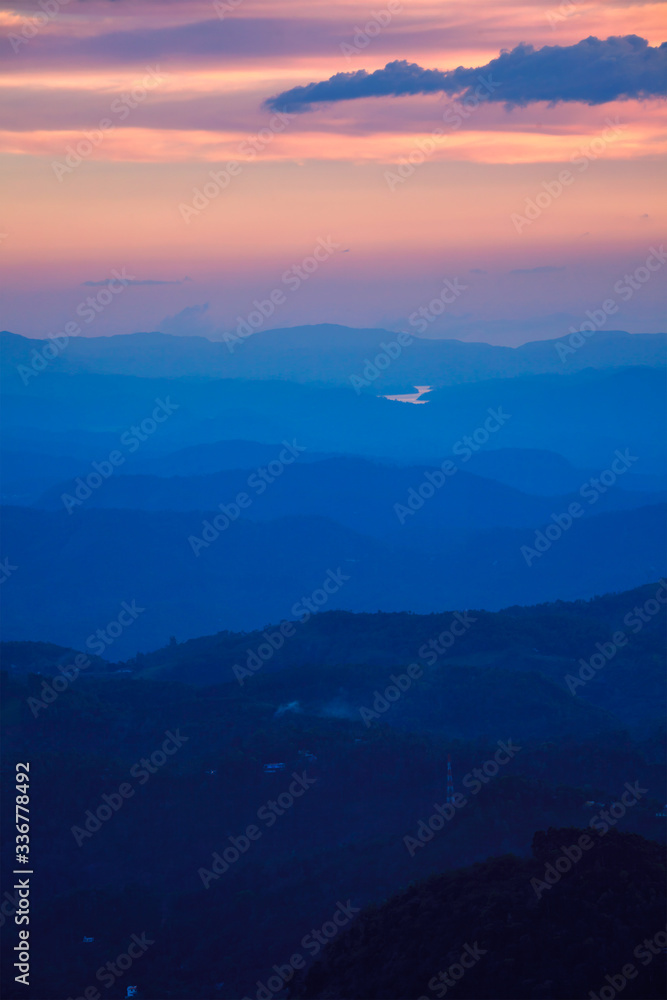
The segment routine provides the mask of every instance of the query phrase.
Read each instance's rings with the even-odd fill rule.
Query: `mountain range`
[[[181,640],[226,628],[255,629],[267,621],[298,618],[301,599],[320,589],[328,573],[343,575],[323,609],[434,613],[446,606],[497,610],[508,605],[591,597],[597,593],[634,587],[665,574],[663,505],[667,497],[663,336],[607,335],[599,369],[547,365],[555,346],[543,343],[515,349],[429,340],[412,345],[431,353],[416,383],[433,385],[422,406],[389,400],[376,391],[357,393],[352,385],[277,379],[269,365],[259,377],[228,377],[210,359],[237,358],[224,344],[149,334],[92,340],[78,337],[26,383],[15,367],[36,342],[6,334],[3,343],[2,497],[5,508],[3,549],[10,575],[4,588],[4,637],[79,645],[117,615],[123,602],[135,600],[146,610],[114,640],[114,657],[122,658],[162,645],[174,631]],[[356,360],[382,332],[329,327],[267,332],[238,345],[238,356],[281,356],[285,365],[322,331],[324,355]],[[576,356],[593,360],[603,339],[591,338]],[[176,375],[158,375],[171,358]],[[411,385],[392,373],[403,391]],[[145,337],[156,349],[143,351]]]
[[[637,365],[664,367],[667,334],[629,334],[623,331],[598,331],[578,348],[568,350],[571,334],[566,330],[560,340],[530,342],[515,348],[472,342],[420,338],[408,330],[403,333],[404,346],[396,340],[399,332],[379,329],[353,329],[328,323],[259,332],[229,344],[194,336],[184,337],[156,332],[138,333],[106,337],[62,337],[64,346],[48,364],[49,370],[72,374],[127,374],[158,378],[202,377],[213,378],[284,379],[301,382],[351,386],[370,393],[399,391],[407,384],[428,384],[438,387],[486,379],[550,373],[563,374],[590,368],[604,369]],[[51,340],[26,338],[6,331],[0,333],[0,353],[5,367],[32,366],[35,352],[51,347]],[[376,356],[387,354],[388,365],[383,359],[375,366]],[[558,350],[558,344],[566,345],[565,352]]]

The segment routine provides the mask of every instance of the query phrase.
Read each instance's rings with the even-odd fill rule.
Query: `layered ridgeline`
[[[0,333],[0,350],[4,366],[15,369],[25,383],[44,370],[72,373],[132,374],[144,377],[202,376],[209,378],[280,379],[354,387],[357,392],[405,392],[410,385],[427,384],[438,387],[482,380],[548,373],[563,374],[590,368],[605,369],[636,365],[665,368],[667,334],[631,334],[621,331],[598,331],[577,334],[565,333],[561,339],[531,342],[515,348],[459,340],[427,339],[419,335],[429,325],[417,317],[417,322],[406,324],[405,332],[376,329],[358,329],[326,324],[253,332],[248,326],[225,340],[221,333],[215,341],[197,336],[175,336],[156,332],[106,337],[86,337],[86,323],[79,324],[79,336],[60,330],[53,339],[37,340],[6,332]]]
[[[50,641],[76,647],[122,614],[124,601],[144,609],[115,636],[112,653],[99,644],[90,651],[117,659],[163,645],[174,632],[179,640],[225,629],[254,629],[269,621],[301,618],[307,601],[313,610],[438,612],[447,607],[501,608],[507,605],[582,598],[641,585],[664,575],[665,409],[662,372],[649,366],[490,379],[432,390],[425,405],[410,405],[340,387],[265,380],[133,377],[128,375],[60,374],[49,366],[25,385],[12,365],[6,368],[2,465],[7,547],[3,566],[4,638]],[[90,588],[92,566],[105,568]]]
[[[5,365],[3,448],[45,455],[102,460],[110,449],[121,448],[125,458],[123,470],[144,469],[145,456],[191,447],[241,440],[278,446],[284,437],[313,452],[343,454],[400,462],[440,463],[449,456],[461,462],[502,449],[533,449],[555,453],[581,469],[611,461],[616,448],[640,449],[641,466],[632,471],[648,474],[664,468],[664,370],[644,365],[611,370],[488,379],[432,390],[421,405],[411,405],[368,394],[358,395],[350,388],[272,380],[137,377],[126,375],[63,375],[48,368],[25,386],[14,367]],[[419,384],[428,384],[429,372],[424,370]],[[409,392],[411,383],[401,382],[402,391]],[[143,421],[152,431],[141,430]]]
[[[3,642],[3,665],[14,679],[30,677],[30,713],[34,718],[47,717],[46,709],[54,697],[52,678],[85,679],[186,684],[201,688],[223,684],[227,701],[241,703],[258,697],[283,715],[316,719],[339,719],[362,723],[366,729],[387,724],[402,730],[437,733],[452,739],[473,739],[498,727],[516,734],[520,740],[548,740],[615,732],[624,728],[640,737],[660,729],[666,708],[664,687],[667,580],[630,591],[582,601],[512,608],[496,613],[467,609],[428,615],[304,611],[302,621],[277,623],[253,632],[224,632],[183,642],[173,639],[161,649],[115,663],[91,651],[114,652],[113,629],[101,630],[80,652],[50,643]],[[127,603],[120,617],[121,627],[134,628],[138,606]],[[396,685],[408,697],[396,698]]]

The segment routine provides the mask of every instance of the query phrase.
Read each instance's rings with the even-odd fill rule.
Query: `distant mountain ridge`
[[[445,386],[480,380],[549,373],[566,374],[592,367],[602,369],[638,365],[663,368],[667,362],[667,334],[630,334],[624,331],[599,331],[565,357],[556,345],[567,344],[568,332],[559,340],[528,342],[516,348],[476,342],[424,339],[409,333],[410,342],[398,343],[398,332],[379,329],[353,329],[328,323],[259,332],[232,345],[195,336],[181,337],[157,332],[126,334],[109,337],[74,337],[48,361],[49,370],[69,373],[127,374],[155,378],[194,376],[210,378],[280,379],[347,386],[366,393],[407,391],[415,384]],[[0,334],[0,355],[6,378],[17,365],[32,366],[35,351],[53,350],[50,340],[35,340],[5,331]],[[384,355],[377,367],[374,362],[378,355]]]

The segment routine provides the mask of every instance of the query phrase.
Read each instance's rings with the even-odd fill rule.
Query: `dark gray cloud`
[[[535,102],[576,102],[598,104],[620,99],[659,97],[667,96],[667,42],[658,47],[650,47],[647,41],[635,35],[612,37],[602,40],[592,36],[570,46],[546,46],[540,49],[524,43],[477,69],[460,67],[451,71],[429,70],[403,60],[397,60],[372,73],[363,70],[336,74],[328,80],[293,88],[267,100],[266,105],[272,110],[307,111],[317,104],[368,97],[397,96],[443,92],[464,98],[474,97],[476,88],[487,85],[486,91],[478,91],[488,100],[502,102],[510,106],[523,106]]]

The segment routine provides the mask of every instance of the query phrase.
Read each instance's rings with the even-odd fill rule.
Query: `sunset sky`
[[[665,237],[665,50],[654,53],[622,36],[638,36],[654,48],[667,38],[665,4],[629,2],[502,3],[403,2],[219,0],[218,4],[196,0],[42,0],[42,7],[0,3],[2,113],[0,141],[5,180],[0,230],[5,275],[1,326],[29,337],[56,333],[115,268],[133,279],[85,332],[92,336],[148,330],[219,336],[282,283],[282,275],[309,256],[321,238],[339,246],[276,310],[268,326],[326,322],[403,329],[408,315],[438,293],[446,276],[468,287],[431,331],[435,335],[510,344],[561,335],[612,296],[614,283],[640,266]],[[377,71],[403,60],[453,80],[451,92],[387,93],[357,97],[346,80],[344,100],[295,106],[287,93],[342,73]],[[487,64],[522,44],[564,49],[558,87],[552,80],[554,59],[538,51],[527,80],[511,59],[492,96],[469,102],[465,119],[458,113],[465,93],[447,72],[465,66],[483,81]],[[640,333],[664,329],[660,290],[667,268],[620,305],[612,327]],[[619,43],[602,49],[599,65],[577,44],[590,37]],[[542,193],[542,209],[525,223],[526,203]],[[608,81],[604,64],[610,51],[619,61]],[[557,179],[565,169],[573,179],[564,186]],[[383,86],[397,68],[377,77]]]

